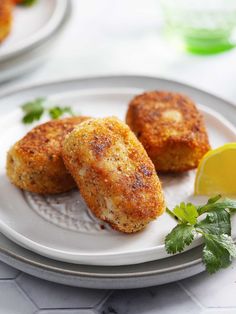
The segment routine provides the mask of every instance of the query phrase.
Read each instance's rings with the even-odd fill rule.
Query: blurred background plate
[[[60,1],[62,0],[38,0],[33,6],[28,8],[22,7],[18,7],[14,10],[13,19],[13,28],[9,36],[3,42],[0,47],[0,62],[4,61],[31,49],[32,49],[51,37],[61,24],[65,16],[66,12],[68,8],[68,0]]]
[[[63,27],[69,15],[70,9],[70,4],[69,0],[59,1],[61,0],[38,0],[35,5],[29,8],[21,7],[15,9],[13,20],[13,28],[9,36],[3,42],[0,46],[0,83],[16,77],[29,71],[44,61],[47,56],[49,51]]]
[[[10,80],[20,76],[35,69],[40,66],[43,62],[47,62],[46,61],[50,52],[50,48],[54,45],[57,35],[52,38],[39,46],[20,55],[0,63],[0,83],[2,83]]]

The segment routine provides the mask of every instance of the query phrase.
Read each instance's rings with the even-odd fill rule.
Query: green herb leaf
[[[182,222],[186,223],[190,223],[191,225],[195,225],[197,222],[198,213],[197,209],[193,204],[189,203],[185,204],[187,203],[182,202],[182,203],[174,208],[173,212]]]
[[[222,196],[220,195],[221,194],[217,195],[211,198],[209,198],[207,204],[211,204],[215,203],[220,199],[221,199]]]
[[[208,200],[206,204],[202,206],[196,206],[192,204],[188,204],[182,203],[175,207],[173,211],[167,209],[165,212],[178,221],[177,226],[165,237],[165,246],[167,253],[173,253],[182,252],[186,246],[190,245],[193,240],[195,234],[202,234],[204,243],[203,254],[203,261],[206,266],[206,268],[209,273],[213,273],[222,268],[228,267],[231,263],[232,259],[236,256],[236,247],[232,238],[231,237],[231,215],[236,209],[236,201],[229,199],[223,199],[223,201],[219,195]],[[206,213],[208,215],[200,221],[199,216]]]
[[[62,107],[56,106],[49,109],[49,114],[52,119],[57,119],[59,118],[66,113],[67,113],[72,116],[74,116],[74,114],[71,108],[69,107]]]
[[[219,235],[205,234],[204,237],[205,245],[203,251],[203,261],[206,266],[207,270],[209,273],[213,273],[220,269],[220,268],[224,268],[228,267],[231,263],[233,257],[236,257],[236,248],[234,243],[231,237],[225,234]]]
[[[232,211],[235,211],[236,209],[236,201],[226,198],[221,201],[218,201],[214,203],[207,203],[206,205],[198,207],[198,211],[199,215],[204,214],[202,213],[208,212],[212,210],[219,209],[228,209]]]
[[[213,210],[207,214],[206,218],[196,224],[195,227],[205,233],[218,235],[223,234],[231,235],[231,224],[230,215],[226,210],[222,209],[217,209]]]
[[[18,4],[25,6],[30,6],[34,4],[36,4],[34,3],[38,0],[23,0]]]
[[[236,201],[234,200],[230,200],[232,199],[225,198],[224,200],[224,204],[226,204],[228,209],[233,213],[236,212]]]
[[[25,114],[23,118],[22,119],[23,123],[27,124],[31,123],[40,119],[43,114],[45,109],[44,110],[43,104],[45,100],[43,98],[39,98],[27,103],[21,106],[22,109]]]
[[[45,108],[44,105],[45,99],[41,98],[39,98],[22,105],[21,107],[24,113],[25,113],[23,119],[22,117],[22,122],[26,124],[28,124],[38,120],[41,118],[44,112],[48,112],[49,116],[53,119],[57,119],[67,113],[68,115],[73,116],[74,116],[74,114],[71,108],[67,106],[65,107],[55,106],[49,109]]]
[[[166,236],[165,241],[165,246],[167,253],[171,253],[174,254],[178,252],[182,252],[186,246],[190,245],[193,240],[194,236],[194,226],[190,225],[187,225],[186,223],[183,223],[179,224]]]

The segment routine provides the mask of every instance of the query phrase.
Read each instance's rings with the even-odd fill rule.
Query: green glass
[[[236,42],[235,37],[236,15],[236,0],[161,0],[166,23],[166,33],[175,43],[190,52],[200,54],[210,54],[225,51],[235,47]]]

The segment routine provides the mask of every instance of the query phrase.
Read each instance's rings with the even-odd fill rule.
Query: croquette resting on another
[[[202,115],[200,114],[193,101],[186,96],[176,93],[153,91],[137,96],[130,102],[126,118],[126,122],[143,145],[154,164],[157,171],[164,172],[183,172],[197,167],[204,154],[209,151],[210,146]]]
[[[162,214],[165,208],[163,194],[160,182],[157,176],[153,165],[142,145],[131,131],[127,125],[116,118],[112,117],[110,118],[87,120],[78,126],[66,137],[63,147],[63,159],[66,166],[74,178],[82,195],[88,206],[97,217],[104,221],[108,222],[114,229],[127,233],[132,233],[143,229],[147,224],[158,216]]]
[[[13,146],[9,151],[7,157],[7,174],[11,182],[21,189],[41,194],[54,194],[68,191],[75,187],[76,185],[72,177],[67,170],[64,165],[61,154],[62,143],[66,135],[74,129],[74,127],[88,118],[80,116],[82,117],[74,117],[50,121],[35,127]]]

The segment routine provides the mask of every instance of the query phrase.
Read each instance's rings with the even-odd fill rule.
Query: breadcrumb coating
[[[7,155],[7,174],[11,182],[21,189],[41,194],[53,194],[65,192],[70,190],[76,186],[75,182],[65,167],[61,155],[62,143],[66,135],[70,132],[80,123],[89,118],[80,116],[82,117],[74,117],[50,121],[35,127],[13,146],[9,151]]]
[[[63,159],[66,166],[74,178],[79,188],[81,194],[85,200],[88,206],[96,216],[102,220],[107,222],[116,230],[126,233],[131,233],[136,232],[142,229],[151,221],[155,219],[164,212],[165,206],[163,194],[160,182],[156,174],[155,169],[145,150],[141,144],[130,130],[128,126],[116,118],[112,117],[109,118],[89,120],[82,123],[77,127],[66,137],[63,147]]]
[[[0,43],[8,36],[11,30],[12,22],[12,9],[13,7],[12,0],[0,0]]]
[[[202,116],[197,109],[193,101],[186,96],[176,93],[153,91],[137,96],[130,102],[126,117],[126,121],[129,126],[143,145],[154,164],[157,171],[164,172],[181,172],[196,168],[201,159],[210,148],[208,137]]]

